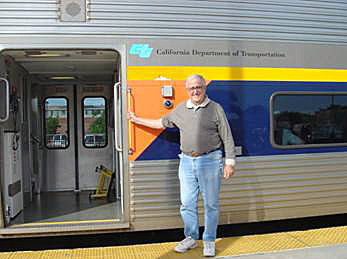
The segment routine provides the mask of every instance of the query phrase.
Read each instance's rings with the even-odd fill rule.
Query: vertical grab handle
[[[114,86],[115,95],[114,102],[114,107],[116,107],[115,114],[116,114],[116,118],[114,119],[115,127],[115,137],[114,135],[115,141],[115,147],[118,152],[122,152],[123,151],[121,146],[119,142],[120,129],[118,121],[120,117],[121,105],[120,92],[119,87],[120,89],[121,82],[117,82]]]
[[[8,80],[4,78],[0,78],[0,81],[4,81],[5,82],[6,92],[6,105],[5,110],[6,108],[5,116],[4,118],[0,118],[0,122],[4,122],[8,120],[10,111],[10,103],[9,105],[10,99],[9,97],[10,93],[9,84]]]
[[[129,145],[129,155],[131,155],[133,154],[135,149],[134,150],[133,143],[133,137],[132,139],[133,128],[132,124],[133,124],[129,119],[128,122],[128,129],[129,135],[128,133]],[[132,110],[131,93],[131,88],[128,88],[128,111],[130,111]]]

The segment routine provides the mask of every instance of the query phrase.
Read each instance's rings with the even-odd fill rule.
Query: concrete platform
[[[261,254],[256,254],[236,256],[227,256],[217,257],[215,258],[232,259],[343,259],[347,258],[347,244],[342,244],[340,245],[335,245],[324,247],[320,247],[300,249],[290,250],[286,251]]]
[[[286,232],[258,235],[234,237],[219,239],[216,240],[216,258],[231,259],[301,259],[343,259],[347,258],[347,226],[341,227],[327,228],[302,231]],[[100,258],[113,259],[124,259],[128,258],[135,259],[169,259],[174,258],[195,259],[204,258],[202,252],[202,241],[198,241],[199,246],[185,253],[181,254],[174,252],[173,249],[178,242],[125,246],[115,246],[91,248],[62,249],[54,250],[31,251],[17,252],[8,252],[0,253],[0,259],[27,258],[40,258],[44,259],[59,258],[94,259]]]

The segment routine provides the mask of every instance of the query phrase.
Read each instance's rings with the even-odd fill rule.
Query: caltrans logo
[[[154,49],[149,47],[149,44],[133,44],[130,49],[129,52],[129,54],[133,55],[138,56],[141,58],[149,58],[151,55],[153,50]]]

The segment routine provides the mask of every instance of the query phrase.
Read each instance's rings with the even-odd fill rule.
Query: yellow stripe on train
[[[193,66],[128,66],[128,80],[152,80],[158,78],[165,78],[173,80],[185,80],[189,75],[196,74],[200,74],[209,80],[241,80],[264,81],[301,81],[326,82],[330,81],[335,82],[347,82],[347,70],[329,69],[318,69],[296,68],[266,68],[244,67],[215,67]]]

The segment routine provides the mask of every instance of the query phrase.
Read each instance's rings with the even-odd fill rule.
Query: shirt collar
[[[194,108],[194,110],[196,110],[200,107],[206,107],[207,105],[210,101],[210,99],[206,96],[205,100],[200,104],[198,105],[193,104],[190,98],[186,103],[186,107],[189,109]]]

